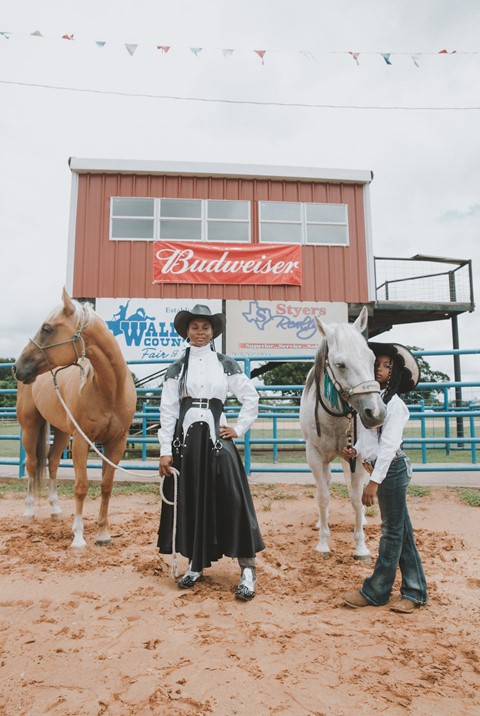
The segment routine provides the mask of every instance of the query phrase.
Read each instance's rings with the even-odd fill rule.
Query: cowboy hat
[[[225,327],[225,318],[222,313],[212,314],[209,306],[198,304],[193,307],[191,311],[184,310],[177,313],[174,319],[174,325],[175,329],[180,336],[187,339],[188,327],[191,321],[197,318],[205,318],[211,323],[213,330],[213,339],[217,338],[223,331]]]
[[[386,343],[368,342],[368,346],[376,356],[385,355],[397,361],[401,369],[401,375],[398,390],[399,393],[405,393],[413,390],[420,380],[420,368],[418,362],[409,349],[402,345],[397,343]]]

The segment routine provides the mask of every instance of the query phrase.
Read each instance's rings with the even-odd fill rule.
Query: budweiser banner
[[[343,323],[348,321],[348,308],[346,303],[283,301],[246,300],[244,301],[227,301],[226,308],[227,327],[226,332],[227,339],[226,350],[228,354],[236,356],[279,356],[306,354],[314,355],[321,339],[314,318],[318,317],[327,323]]]
[[[189,242],[154,242],[153,283],[225,284],[264,285],[302,285],[301,245],[293,245],[265,244],[261,245],[193,243]]]

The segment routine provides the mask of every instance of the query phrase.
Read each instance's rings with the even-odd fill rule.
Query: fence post
[[[421,451],[422,449],[422,464],[427,464],[427,456],[426,435],[426,431],[425,408],[425,400],[421,400],[420,402],[421,416],[422,414],[421,421],[421,428],[422,446]]]

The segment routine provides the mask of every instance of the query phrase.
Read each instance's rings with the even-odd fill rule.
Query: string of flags
[[[360,65],[360,59],[362,55],[379,55],[388,66],[393,65],[393,56],[409,56],[416,67],[420,67],[421,58],[426,55],[478,55],[480,52],[464,52],[453,49],[442,49],[434,52],[375,52],[369,51],[365,52],[351,51],[311,51],[303,50],[297,51],[309,60],[317,61],[317,55],[350,55],[357,66]],[[264,66],[267,54],[272,56],[281,51],[277,50],[255,49],[253,51]],[[133,56],[141,45],[137,43],[122,43],[129,55]],[[154,44],[155,50],[164,55],[177,48],[167,45]],[[66,33],[56,38],[72,42],[84,40],[77,38],[74,33]],[[0,31],[0,39],[9,40],[16,36],[16,32]],[[102,40],[89,40],[99,48],[103,48],[112,43]],[[197,57],[207,48],[199,47],[189,47],[190,52]],[[220,48],[220,51],[224,58],[231,57],[236,50]],[[51,39],[39,30],[30,33],[31,37]]]

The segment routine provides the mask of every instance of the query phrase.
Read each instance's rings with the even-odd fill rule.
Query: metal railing
[[[480,471],[480,466],[477,462],[477,446],[480,441],[477,431],[480,425],[480,405],[452,406],[448,391],[457,388],[459,384],[453,381],[441,383],[419,383],[417,390],[433,388],[444,396],[440,405],[429,405],[424,402],[409,406],[411,423],[420,425],[420,435],[411,437],[405,436],[404,449],[420,449],[422,460],[413,466],[417,472],[442,471]],[[256,473],[286,473],[311,472],[307,465],[281,463],[282,449],[302,449],[302,460],[304,442],[298,427],[300,395],[304,385],[281,385],[269,386],[258,384],[257,389],[260,394],[260,409],[256,425],[260,422],[269,426],[266,437],[257,437],[258,428],[248,432],[243,439],[236,442],[242,451],[247,474]],[[158,439],[156,433],[160,419],[159,405],[162,388],[158,386],[153,388],[138,388],[137,393],[140,404],[135,416],[122,466],[133,471],[158,472],[158,459],[152,457],[152,451],[158,455]],[[447,458],[454,450],[470,451],[470,463],[443,465],[429,461],[429,450],[443,448]],[[18,457],[5,458],[0,455],[0,465],[18,466],[18,477],[25,477],[25,456],[20,432],[11,435],[0,434],[0,440],[19,442]],[[253,358],[237,357],[238,362],[243,362],[245,373],[250,377],[253,363],[279,361],[278,356],[262,356]],[[16,416],[14,407],[0,407],[0,426],[15,422]],[[479,354],[477,350],[415,351],[417,355]],[[469,436],[453,434],[451,422],[457,425],[459,417],[469,426]],[[265,447],[271,447],[271,462],[262,464],[254,463],[254,458],[261,453],[265,458]],[[238,413],[238,405],[226,403],[225,411],[228,419],[234,419]],[[305,355],[280,359],[291,361],[313,361],[315,356]],[[60,463],[60,467],[72,468],[73,464],[66,450]],[[429,435],[429,428],[433,424],[442,426],[442,435]],[[480,382],[461,382],[462,388],[480,388]],[[288,432],[297,432],[299,436],[280,437],[281,429],[285,430],[288,423]],[[101,462],[97,459],[88,460],[88,468],[101,468]],[[341,464],[332,463],[332,472],[342,472]],[[0,394],[12,395],[17,391],[13,389],[1,389]],[[296,394],[285,398],[281,393],[287,390]],[[156,365],[163,363],[168,365],[170,361],[151,361]],[[134,451],[136,460],[132,462],[129,458]],[[1,364],[1,368],[8,368],[12,364]],[[289,405],[277,404],[286,399]]]

